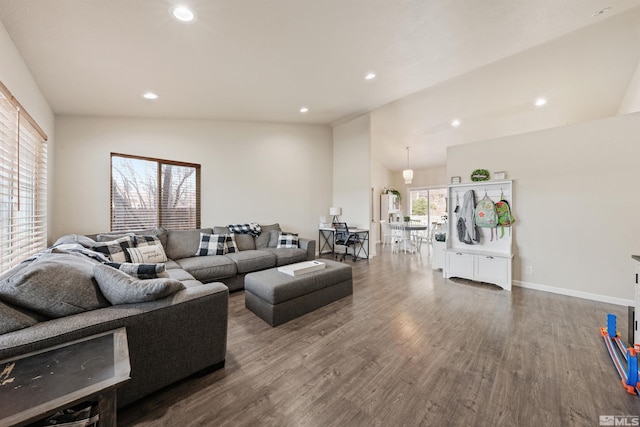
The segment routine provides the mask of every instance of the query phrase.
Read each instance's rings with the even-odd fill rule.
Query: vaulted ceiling
[[[56,115],[76,115],[237,120],[335,125],[371,111],[373,156],[392,171],[406,166],[406,146],[411,146],[412,167],[419,168],[443,165],[447,146],[616,115],[640,59],[640,8],[637,0],[538,0],[534,1],[404,0],[184,0],[197,13],[197,20],[185,25],[169,15],[174,0],[0,0],[0,19]],[[539,96],[548,99],[544,107],[535,107],[533,103]],[[160,96],[152,101],[141,98],[147,90]],[[373,80],[364,80],[369,71],[377,74]],[[460,119],[459,127],[450,126],[453,119]],[[299,113],[302,106],[310,108],[307,113]]]

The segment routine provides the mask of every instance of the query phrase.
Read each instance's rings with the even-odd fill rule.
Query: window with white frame
[[[200,228],[200,165],[188,163],[112,153],[111,158],[111,231],[134,230],[157,227],[164,227],[168,229]]]
[[[21,106],[4,85],[0,82],[0,273],[5,272],[31,256],[47,247],[47,136]]]
[[[409,201],[410,207],[411,219],[428,225],[434,223],[443,222],[447,214],[447,188],[425,188],[421,189],[414,189],[410,190],[410,197]]]

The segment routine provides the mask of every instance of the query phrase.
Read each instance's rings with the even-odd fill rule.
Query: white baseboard
[[[562,288],[555,287],[528,282],[513,280],[513,285],[529,289],[537,290],[569,296],[602,302],[625,306],[635,306],[635,301],[631,299],[618,298],[602,295]]]

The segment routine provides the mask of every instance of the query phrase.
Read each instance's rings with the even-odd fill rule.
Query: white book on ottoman
[[[307,262],[302,262],[279,267],[278,266],[278,271],[287,274],[291,276],[296,276],[320,270],[325,268],[325,264],[321,262],[317,261],[305,261]]]

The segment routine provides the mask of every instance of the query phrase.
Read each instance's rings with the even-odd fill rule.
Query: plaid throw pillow
[[[161,242],[158,236],[148,235],[136,235],[135,238],[135,247],[154,246],[161,246]]]
[[[255,223],[251,223],[247,224],[236,224],[228,225],[227,227],[231,233],[240,234],[249,234],[255,237],[261,235],[261,228],[259,224]]]
[[[234,235],[233,233],[228,235],[227,234],[223,235],[225,236],[225,240],[224,253],[234,253],[239,251],[237,245],[235,241]]]
[[[104,242],[96,242],[91,249],[97,252],[99,252],[107,256],[112,262],[132,262],[126,249],[134,247],[133,236],[125,236],[115,240]]]
[[[161,263],[150,264],[140,263],[106,263],[104,264],[124,272],[129,275],[141,279],[168,278],[169,274],[165,270],[165,264]]]
[[[277,248],[298,248],[298,234],[292,233],[284,233],[280,232],[278,240]]]
[[[200,233],[200,244],[198,250],[195,255],[197,256],[224,255],[225,251],[225,244],[227,235],[216,234],[212,234]]]

